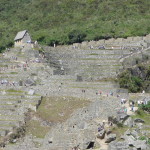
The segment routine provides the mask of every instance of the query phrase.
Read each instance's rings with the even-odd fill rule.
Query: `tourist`
[[[61,86],[59,86],[58,89],[59,92],[61,90]]]
[[[125,104],[124,103],[123,99],[121,99],[121,105]]]
[[[121,96],[117,94],[117,98],[119,98]]]
[[[145,94],[145,91],[143,89],[142,94]]]
[[[102,91],[99,91],[99,94],[102,95]]]
[[[113,92],[111,90],[110,95],[113,96]]]
[[[108,124],[110,127],[113,126],[113,123],[110,121],[109,120]]]
[[[138,102],[137,101],[138,104],[138,108],[141,104],[141,101],[139,99]]]
[[[128,108],[124,107],[124,112],[127,113],[127,109]]]
[[[134,101],[132,101],[131,104],[131,111],[134,111]]]

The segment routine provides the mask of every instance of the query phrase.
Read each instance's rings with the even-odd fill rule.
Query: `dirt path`
[[[108,145],[109,144],[105,143],[105,138],[103,139],[98,139],[97,137],[96,141],[100,144],[100,148],[94,150],[107,150],[108,149]]]

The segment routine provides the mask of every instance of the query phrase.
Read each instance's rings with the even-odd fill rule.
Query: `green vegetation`
[[[145,126],[141,129],[144,131],[148,131],[146,136],[141,135],[140,140],[145,140],[145,138],[150,145],[150,142],[148,138],[150,135],[149,130],[150,132],[150,125],[149,127],[150,119],[150,114],[146,112],[140,108],[139,108],[135,115],[132,116],[132,118],[137,119],[135,118],[139,118],[143,120],[144,120],[145,123],[144,124]]]
[[[135,92],[141,92],[143,90],[148,90],[150,81],[150,66],[139,65],[135,68],[134,68],[126,70],[119,75],[118,78],[119,83],[121,88],[126,88],[130,91],[129,92],[137,93]]]
[[[6,47],[12,46],[14,37],[18,31],[28,29],[34,40],[38,40],[42,44],[53,45],[54,43],[59,44],[70,44],[74,42],[81,42],[84,40],[92,40],[107,39],[113,37],[115,38],[118,37],[139,36],[148,34],[150,31],[150,8],[150,0],[128,0],[124,1],[116,0],[72,0],[40,0],[36,1],[30,0],[4,0],[0,2],[0,18],[1,22],[0,27],[0,34],[1,38],[0,43],[0,50],[2,50]]]
[[[10,72],[10,74],[19,74],[16,72]]]
[[[141,109],[150,113],[150,100],[147,105],[141,105],[140,109]]]
[[[145,121],[145,125],[149,125],[150,119],[150,114],[149,114],[145,112],[141,109],[138,109],[138,110],[135,115],[131,116],[135,119],[135,118],[139,118]],[[149,129],[150,131],[150,128]]]
[[[13,89],[8,89],[7,92],[11,92],[18,93],[23,93],[23,91],[21,91]]]
[[[117,126],[112,128],[112,133],[113,133],[117,135],[117,139],[121,139],[120,138],[124,133],[124,132],[128,130],[128,127],[127,126],[123,126],[119,127],[121,126]]]
[[[12,143],[15,143],[13,141],[15,140],[13,139],[18,139],[24,136],[26,131],[26,130],[25,126],[24,126],[14,129],[13,133],[9,135],[11,136],[7,137],[9,138],[9,142]]]
[[[135,119],[139,118],[143,120],[144,120],[145,124],[144,122],[145,127],[144,125],[143,128],[141,130],[145,131],[150,131],[150,125],[149,127],[150,118],[150,114],[149,114],[145,112],[141,109],[138,109],[138,111],[136,111],[135,115],[131,116],[134,120]],[[121,140],[120,138],[124,133],[125,131],[130,130],[131,130],[131,128],[122,124],[123,123],[119,123],[119,124],[116,125],[118,126],[112,127],[112,133],[115,133],[117,136],[117,140]],[[150,141],[148,137],[150,136],[149,132],[148,133],[146,136],[141,134],[141,137],[140,135],[139,140],[147,140],[147,141],[150,145]],[[132,128],[132,130],[137,128],[136,126]]]

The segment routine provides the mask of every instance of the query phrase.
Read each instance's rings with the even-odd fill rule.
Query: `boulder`
[[[19,82],[19,86],[23,86],[23,81],[20,80]]]
[[[132,136],[125,136],[125,140],[128,144],[129,146],[133,146],[136,139]]]
[[[124,141],[120,141],[118,142],[114,141],[110,143],[108,147],[108,150],[129,150],[129,148],[128,144]]]
[[[30,95],[34,95],[35,91],[32,89],[30,89],[28,93]]]
[[[118,122],[117,118],[113,116],[109,116],[108,118],[108,122],[112,122],[113,124],[117,124]]]
[[[147,150],[147,147],[146,140],[137,140],[135,141],[134,142],[134,146],[136,149]]]
[[[111,134],[112,132],[109,128],[106,132],[107,135]]]
[[[130,116],[124,113],[120,113],[122,114],[118,114],[117,117],[118,122],[122,123],[123,122],[127,120],[128,118]]]
[[[136,123],[145,123],[145,121],[139,118],[138,118],[133,121]]]
[[[105,143],[109,143],[115,140],[116,140],[116,134],[109,134],[106,139]]]
[[[143,123],[136,123],[137,127],[140,129],[144,128],[143,127]]]
[[[123,134],[125,135],[129,135],[127,136],[131,135],[131,131],[129,129]]]
[[[136,139],[140,138],[139,137],[138,132],[134,130],[132,132],[131,130],[131,135]]]
[[[127,120],[124,121],[126,122],[122,123],[126,126],[130,127],[130,128],[135,126],[134,120],[130,117],[128,119],[127,117]]]
[[[81,133],[79,133],[80,137],[79,135],[78,142],[80,141],[80,143],[79,148],[82,149],[86,149],[90,147],[90,148],[95,145],[95,135],[92,130],[85,130]]]
[[[75,81],[79,82],[83,81],[83,80],[82,76],[78,75],[77,76],[77,80]]]
[[[35,86],[36,85],[35,81],[31,79],[27,79],[25,82],[25,85],[30,86]]]
[[[104,129],[102,130],[97,134],[97,138],[102,139],[104,139],[106,131]]]

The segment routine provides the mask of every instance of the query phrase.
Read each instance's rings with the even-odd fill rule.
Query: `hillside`
[[[150,19],[150,1],[146,0],[98,0],[73,0],[75,1],[69,0],[29,0],[0,0],[0,18],[1,22],[0,27],[0,48],[1,50],[8,46],[11,46],[15,35],[18,31],[26,29],[30,32],[34,40],[38,40],[42,44],[53,45],[53,43],[62,44],[69,44],[75,42],[80,42],[84,40],[97,40],[102,38],[119,37],[124,37],[141,35],[145,35],[150,33]]]

